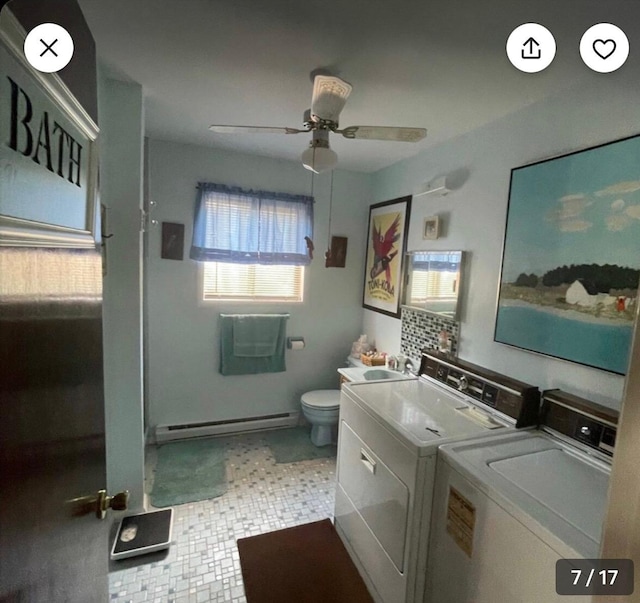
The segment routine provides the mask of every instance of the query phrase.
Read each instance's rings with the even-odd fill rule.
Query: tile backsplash
[[[401,311],[401,353],[418,361],[423,348],[438,349],[438,335],[443,329],[448,332],[451,343],[451,351],[455,356],[458,351],[459,323],[445,317],[414,309],[403,307]]]

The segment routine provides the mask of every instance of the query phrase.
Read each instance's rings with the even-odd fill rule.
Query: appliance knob
[[[468,381],[466,377],[467,376],[462,375],[459,379],[458,383],[458,387],[459,391],[463,391],[467,390],[468,386]]]
[[[590,436],[591,434],[591,428],[588,426],[582,426],[580,429],[580,433],[585,436]]]

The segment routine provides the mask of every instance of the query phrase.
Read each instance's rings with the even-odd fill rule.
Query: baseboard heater
[[[257,431],[282,427],[292,427],[297,425],[299,420],[299,411],[227,420],[175,425],[166,425],[155,427],[156,442],[190,438]]]

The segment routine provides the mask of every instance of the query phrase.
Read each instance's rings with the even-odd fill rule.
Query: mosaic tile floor
[[[332,517],[335,492],[335,458],[310,460],[287,464],[276,464],[269,448],[257,433],[228,438],[226,448],[228,491],[218,498],[174,507],[173,542],[168,551],[112,563],[109,577],[110,603],[138,603],[142,602],[173,603],[245,603],[236,539]],[[152,483],[156,449],[150,449],[147,460],[148,491]]]

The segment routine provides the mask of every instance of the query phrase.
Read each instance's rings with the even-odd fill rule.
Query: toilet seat
[[[301,403],[313,408],[318,408],[328,410],[339,408],[340,402],[340,390],[330,389],[332,390],[315,390],[304,393],[301,397]]]

